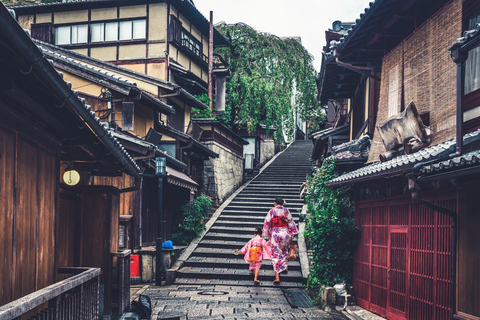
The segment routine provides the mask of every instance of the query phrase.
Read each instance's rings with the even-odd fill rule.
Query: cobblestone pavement
[[[327,313],[315,308],[292,308],[288,303],[280,288],[255,286],[196,285],[169,285],[160,287],[151,286],[142,293],[151,297],[153,311],[152,320],[169,319],[177,317],[190,320],[201,319],[274,319],[335,319]]]

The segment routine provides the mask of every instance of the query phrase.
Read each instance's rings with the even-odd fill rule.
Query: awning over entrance
[[[197,191],[198,185],[197,183],[185,174],[168,166],[166,167],[167,177],[167,183],[168,183],[189,189],[195,191]]]

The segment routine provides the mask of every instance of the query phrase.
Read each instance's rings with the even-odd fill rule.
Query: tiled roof
[[[183,137],[185,139],[192,142],[194,146],[198,147],[200,149],[211,157],[218,158],[219,156],[217,153],[211,150],[206,146],[189,135],[171,127],[159,124],[159,128],[163,129],[165,131],[177,136]]]
[[[340,126],[333,128],[335,127],[332,127],[322,130],[316,132],[312,134],[312,138],[315,139],[323,139],[337,133],[347,129],[349,128],[349,124],[345,124],[345,125]]]
[[[421,174],[429,174],[438,173],[451,170],[470,167],[474,166],[478,166],[480,163],[480,151],[477,150],[454,158],[429,165],[423,167],[420,171]]]
[[[330,45],[329,49],[332,51],[343,43],[344,43],[346,39],[352,32],[361,22],[364,17],[367,13],[373,7],[377,5],[377,3],[382,2],[381,0],[375,0],[369,3],[369,7],[365,8],[364,13],[361,13],[359,18],[355,20],[355,24],[354,22],[348,30],[347,30],[345,35],[337,41],[333,39],[330,43]]]
[[[477,23],[475,28],[470,30],[464,31],[463,36],[457,39],[457,44],[459,44],[461,45],[467,42],[476,36],[480,34],[480,23]]]
[[[37,40],[34,40],[38,47],[43,53],[47,57],[54,60],[62,62],[70,66],[72,66],[84,72],[92,74],[100,78],[99,82],[103,85],[110,87],[109,84],[113,83],[141,92],[142,95],[146,96],[164,111],[168,113],[174,114],[176,109],[156,98],[144,90],[137,87],[136,83],[110,72],[106,71],[103,69],[89,65],[80,61],[69,57],[61,53],[60,48],[55,46],[50,45],[47,47],[45,43]],[[111,65],[107,62],[103,62],[106,69]],[[122,92],[125,94],[129,94],[129,92]],[[89,57],[84,56],[85,60]]]
[[[46,65],[41,74],[35,74],[40,80],[44,74],[49,75],[46,85],[54,91],[64,90],[66,96],[65,101],[74,110],[74,114],[85,122],[92,133],[100,140],[104,141],[105,146],[124,166],[128,170],[135,176],[139,176],[140,172],[140,168],[117,139],[112,134],[105,125],[100,122],[100,118],[95,116],[95,112],[85,103],[85,99],[78,97],[78,92],[71,89],[71,83],[67,81],[63,80],[63,74],[55,70],[51,63]],[[38,47],[32,41],[28,34],[22,30],[11,11],[4,8],[4,6],[0,4],[0,11],[9,18],[2,21],[2,26],[11,33],[11,38],[7,38],[6,45],[10,45],[17,49],[19,46],[18,41],[23,46],[23,50],[28,51],[31,57],[36,55],[41,57],[36,63],[41,65],[44,55]],[[26,58],[19,56],[25,62]],[[11,51],[18,55],[20,52]],[[33,69],[34,73],[40,72]],[[63,88],[59,87],[66,86]]]
[[[361,138],[354,140],[332,147],[332,153],[336,161],[342,162],[349,161],[359,161],[361,160],[366,162],[368,158],[370,148],[371,140],[368,135],[361,136]]]
[[[195,118],[191,120],[193,121],[192,122],[199,124],[199,123],[210,124],[216,124],[223,128],[223,129],[227,131],[233,136],[239,140],[243,145],[246,145],[250,143],[244,139],[231,129],[221,122],[217,120],[210,118]]]
[[[402,173],[413,168],[416,164],[442,157],[454,152],[456,141],[454,139],[426,148],[412,154],[400,156],[385,162],[376,162],[338,177],[330,181],[330,186],[336,186],[355,183],[366,180],[371,180],[376,177],[380,177],[395,174]],[[464,135],[464,146],[474,141],[480,140],[480,130]]]
[[[86,63],[119,73],[124,74],[133,78],[150,83],[165,89],[171,92],[179,92],[179,94],[192,103],[192,106],[201,109],[206,109],[206,105],[201,101],[180,86],[176,84],[157,78],[122,67],[94,58],[83,55],[57,46],[33,39],[37,46],[42,46],[42,48],[49,48],[50,51],[54,51],[58,54],[67,57],[84,61]]]
[[[109,0],[70,0],[68,1],[64,1],[44,2],[32,2],[16,5],[9,5],[7,2],[6,5],[7,5],[9,9],[14,9],[37,6],[46,6],[59,5],[72,3],[77,2],[100,2],[111,1]]]

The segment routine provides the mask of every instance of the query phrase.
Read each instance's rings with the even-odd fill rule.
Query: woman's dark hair
[[[256,227],[255,229],[255,233],[253,234],[258,235],[262,235],[263,229],[262,227]]]
[[[278,205],[283,206],[284,202],[284,200],[282,198],[278,197],[275,199],[275,203]]]

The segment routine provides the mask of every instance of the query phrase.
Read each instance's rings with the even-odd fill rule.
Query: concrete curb
[[[181,268],[186,260],[187,260],[196,248],[205,235],[216,221],[225,208],[229,205],[231,201],[253,181],[266,169],[274,160],[288,148],[292,144],[289,144],[284,150],[280,152],[275,155],[260,169],[258,174],[251,180],[247,182],[230,195],[215,212],[205,226],[206,228],[202,232],[200,236],[193,240],[180,257],[176,261],[171,268],[167,270],[166,275],[166,283],[171,284],[175,282],[177,270]]]
[[[299,222],[298,244],[299,250],[299,257],[301,266],[302,276],[305,281],[307,280],[310,272],[309,267],[309,263],[306,244],[304,235],[305,229],[305,222]],[[302,208],[302,210],[301,215],[305,216],[307,210],[307,206],[305,203]]]

